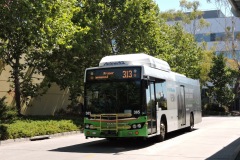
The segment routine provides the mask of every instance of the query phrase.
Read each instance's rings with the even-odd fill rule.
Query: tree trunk
[[[15,87],[15,98],[16,108],[19,116],[21,116],[21,102],[20,98],[21,94],[20,89],[19,72],[19,65],[20,67],[19,59],[21,58],[17,57],[16,60],[16,62],[13,68],[14,85]]]

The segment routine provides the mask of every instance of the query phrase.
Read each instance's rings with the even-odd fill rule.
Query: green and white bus
[[[85,76],[84,80],[85,84],[84,103],[85,113],[84,122],[85,126],[84,133],[87,138],[93,138],[98,137],[111,139],[120,138],[140,137],[145,138],[156,136],[159,141],[163,141],[167,133],[173,131],[184,128],[191,130],[195,124],[201,122],[202,118],[201,113],[201,98],[199,81],[188,78],[185,76],[171,71],[169,64],[166,62],[143,53],[138,54],[116,55],[103,57],[99,64],[99,67],[87,68],[85,72]]]

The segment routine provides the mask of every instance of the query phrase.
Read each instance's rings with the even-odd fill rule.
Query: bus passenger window
[[[159,108],[161,108],[161,110],[167,110],[167,97],[166,86],[166,82],[164,81],[160,81],[156,83],[155,82],[156,92],[156,101],[159,103],[157,103]]]

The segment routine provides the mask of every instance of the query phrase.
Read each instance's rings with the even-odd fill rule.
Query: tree
[[[178,3],[180,3],[181,10],[176,10],[178,11],[172,10],[171,10],[162,13],[162,17],[167,20],[174,20],[172,21],[178,20],[178,24],[179,23],[183,26],[185,26],[189,28],[189,32],[195,36],[197,33],[197,31],[205,27],[209,26],[209,23],[205,20],[202,18],[203,12],[198,10],[198,9],[200,5],[199,1],[195,1],[189,2],[185,0],[182,0]]]
[[[179,4],[180,4],[181,10],[170,10],[166,12],[162,12],[161,15],[165,20],[172,21],[178,21],[176,22],[167,22],[173,26],[172,32],[167,33],[171,35],[168,39],[172,39],[171,43],[173,46],[170,52],[167,52],[164,57],[170,62],[170,66],[172,66],[174,71],[182,73],[189,77],[194,78],[200,79],[200,81],[203,85],[208,79],[207,74],[210,69],[209,65],[211,64],[211,56],[208,55],[212,54],[206,48],[206,44],[199,45],[195,40],[196,35],[197,31],[209,25],[202,17],[203,12],[198,10],[198,8],[200,5],[199,1],[195,1],[189,2],[185,0],[181,0]],[[189,29],[188,33],[183,31],[182,25]]]
[[[168,42],[171,47],[160,55],[159,56],[166,60],[170,65],[173,71],[184,74],[185,75],[192,78],[198,79],[199,77],[201,66],[202,53],[202,49],[198,46],[192,34],[186,33],[183,29],[181,25],[177,24],[173,26],[172,26],[170,30],[167,35],[168,37]]]
[[[43,74],[47,76],[52,82],[56,82],[62,89],[69,88],[71,96],[70,98],[75,106],[77,96],[84,94],[83,93],[83,80],[85,68],[93,66],[97,66],[100,60],[104,56],[114,54],[123,54],[144,52],[153,56],[162,58],[168,61],[173,69],[173,70],[187,75],[193,78],[198,78],[201,50],[196,44],[193,37],[189,34],[183,31],[182,27],[178,26],[172,27],[167,25],[160,15],[157,5],[151,0],[124,0],[106,1],[102,0],[98,1],[89,0],[79,1],[80,12],[74,15],[72,21],[82,28],[88,28],[86,33],[81,32],[74,35],[72,47],[71,49],[62,48],[47,55],[47,69],[43,70]]]
[[[209,80],[209,75],[208,77],[213,61],[212,63],[213,59],[214,55],[215,57],[215,50],[214,48],[209,50],[208,48],[207,50],[207,44],[203,42],[201,48],[203,48],[203,51],[201,57],[203,58],[200,61],[200,67],[201,65],[200,74],[200,81],[202,85],[206,85],[206,82],[210,81]]]
[[[103,0],[97,1],[89,0],[79,1],[80,11],[76,14],[74,16],[72,20],[74,23],[82,28],[86,28],[88,29],[86,33],[78,33],[74,35],[72,46],[70,49],[62,48],[51,54],[47,55],[47,69],[43,71],[44,75],[45,75],[64,89],[69,87],[71,95],[71,100],[74,100],[77,96],[82,95],[83,87],[83,80],[85,68],[93,66],[97,66],[100,60],[103,56],[115,54],[124,54],[142,52],[153,55],[158,55],[159,52],[167,42],[161,39],[161,26],[168,26],[161,19],[159,16],[159,11],[157,5],[151,0],[123,0],[107,1]]]
[[[40,86],[28,85],[32,83],[32,76],[35,72],[44,74],[45,78],[45,85],[49,82],[55,82],[63,89],[70,88],[71,100],[82,94],[84,71],[87,67],[95,66],[104,55],[144,52],[154,56],[162,57],[170,63],[173,70],[187,75],[193,78],[197,78],[199,71],[199,63],[196,59],[200,59],[201,50],[196,45],[192,36],[184,32],[180,26],[168,26],[160,16],[159,10],[155,2],[151,0],[118,0],[112,1],[98,0],[78,0],[80,1],[71,0],[37,1],[21,0],[11,1],[5,0],[0,3],[2,17],[0,17],[0,29],[1,57],[7,65],[12,66],[13,70],[12,74],[15,85],[16,101],[16,105],[20,113],[21,108],[20,99],[22,95],[26,96],[35,94]],[[26,67],[30,67],[29,71],[27,78],[25,72]]]
[[[173,27],[168,26],[165,22],[161,17],[159,10],[156,4],[151,0],[140,0],[138,1],[126,0],[124,4],[122,0],[120,5],[115,5],[119,7],[111,9],[117,12],[106,12],[111,14],[105,14],[102,22],[106,22],[101,26],[108,26],[104,28],[107,31],[101,36],[106,37],[112,37],[108,42],[114,41],[115,48],[115,54],[131,53],[142,52],[161,58],[168,61],[173,69],[173,70],[184,74],[190,77],[195,78],[199,78],[198,74],[199,72],[199,62],[201,53],[201,49],[197,47],[197,43],[194,40],[193,36],[183,31],[183,28],[178,25]],[[112,4],[108,4],[108,8],[111,8]],[[180,63],[175,63],[177,59]],[[111,17],[109,19],[105,17]]]
[[[30,87],[28,91],[35,90],[40,86],[32,84],[32,74],[37,71],[35,70],[42,61],[46,61],[39,55],[52,54],[52,50],[58,50],[60,45],[67,47],[70,47],[71,39],[75,32],[79,31],[80,28],[74,26],[71,20],[74,12],[80,8],[75,6],[76,2],[75,0],[64,0],[42,1],[20,0],[1,0],[0,3],[0,43],[0,57],[5,65],[11,66],[12,70],[10,80],[13,81],[14,86],[16,107],[20,116],[21,112],[21,96],[34,96],[27,91],[26,87]],[[25,73],[29,66],[31,71],[26,77]]]
[[[215,97],[216,101],[222,106],[223,105],[230,107],[229,106],[234,100],[234,96],[232,88],[233,82],[232,76],[234,73],[234,71],[226,66],[226,61],[224,58],[223,54],[218,55],[220,56],[215,56],[213,59],[213,65],[210,70],[209,75],[210,80],[209,80],[212,84],[212,86],[208,86],[211,97]]]
[[[84,73],[86,68],[93,66],[97,66],[98,63],[103,56],[111,54],[112,52],[111,44],[107,35],[103,34],[103,20],[102,16],[106,14],[104,9],[108,7],[104,4],[111,2],[103,1],[79,0],[78,5],[81,9],[73,16],[72,21],[73,23],[82,28],[86,28],[85,32],[80,32],[76,33],[72,39],[72,48],[60,47],[59,50],[54,50],[51,55],[46,55],[46,66],[42,71],[45,76],[49,78],[50,81],[56,83],[63,89],[69,88],[70,92],[70,100],[72,101],[72,105],[76,105],[78,96],[83,95],[83,89]],[[111,22],[111,20],[108,21]]]
[[[240,65],[238,57],[240,57],[239,56],[236,49],[239,48],[239,42],[240,38],[238,33],[237,35],[235,32],[236,25],[236,21],[240,19],[238,17],[234,17],[232,13],[231,6],[228,0],[207,0],[208,3],[214,3],[217,9],[224,11],[225,15],[230,16],[231,16],[231,22],[229,23],[227,23],[227,18],[230,19],[228,18],[230,17],[225,17],[225,24],[226,25],[222,26],[225,31],[224,41],[225,45],[225,51],[227,51],[226,55],[227,54],[231,54],[235,63],[235,66],[237,66],[235,70],[236,72],[235,77],[232,78],[235,79],[234,87],[234,91],[236,103],[235,107],[237,108],[235,109],[239,109],[240,99]]]
[[[118,26],[116,30],[114,35],[114,39],[116,39],[116,51],[121,54],[126,53],[131,53],[144,52],[153,56],[158,54],[160,49],[164,42],[161,38],[162,33],[160,28],[165,25],[166,25],[160,16],[158,6],[151,0],[139,0],[135,1],[131,0],[126,1],[126,2],[118,20]]]

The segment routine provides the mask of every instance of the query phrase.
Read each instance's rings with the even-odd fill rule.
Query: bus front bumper
[[[84,130],[84,134],[86,137],[87,139],[88,137],[95,138],[105,138],[114,137],[119,138],[123,137],[121,138],[139,137],[147,137],[147,130],[144,128],[140,129],[132,130],[121,130],[117,131],[107,130],[99,131],[101,130],[96,130],[86,129]]]

